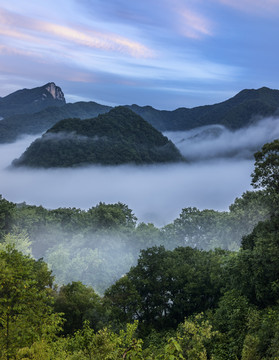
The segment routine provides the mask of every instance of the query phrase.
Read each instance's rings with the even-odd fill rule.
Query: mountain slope
[[[49,130],[39,139],[32,143],[19,159],[14,161],[13,165],[17,166],[46,167],[67,167],[84,165],[89,164],[96,164],[115,165],[127,163],[145,164],[180,161],[183,159],[174,144],[139,116],[130,110],[124,107],[118,107],[111,110],[109,113],[100,115],[96,118],[86,120],[74,119],[68,119],[60,121]]]
[[[135,105],[127,106],[132,110],[143,117],[147,121],[160,131],[188,130],[196,127],[215,124],[220,124],[232,129],[237,129],[248,125],[254,122],[260,117],[264,117],[274,115],[278,111],[279,105],[279,90],[274,90],[264,87],[257,90],[252,89],[248,90],[243,90],[231,98],[223,102],[212,105],[208,105],[191,108],[179,108],[173,111],[163,111],[157,110],[149,106],[141,107]]]
[[[71,103],[58,107],[49,107],[37,113],[31,114],[15,115],[4,119],[0,121],[0,143],[12,142],[16,140],[19,135],[26,134],[38,134],[45,131],[62,119],[73,118],[87,119],[109,111],[112,107],[98,104],[94,102],[77,102],[75,103]]]
[[[6,96],[7,97],[0,98],[0,116],[4,118],[11,115],[20,114],[28,114],[37,112],[42,110],[50,106],[61,106],[65,104],[65,100],[64,95],[60,87],[56,86],[54,82],[50,82],[41,87],[30,89],[25,89],[19,90]]]
[[[256,121],[261,117],[271,116],[278,114],[279,102],[279,90],[274,90],[264,87],[257,90],[243,90],[231,98],[223,102],[212,105],[208,105],[191,108],[179,108],[173,111],[158,110],[148,106],[129,105],[125,106],[139,115],[159,131],[170,131],[189,130],[196,127],[218,124],[223,125],[230,129],[238,129],[247,126]],[[72,104],[65,104],[57,107],[57,101],[55,107],[49,107],[39,112],[32,114],[24,114],[7,117],[0,121],[0,143],[11,142],[16,140],[16,138],[22,134],[36,134],[44,132],[60,120],[67,118],[74,118],[87,119],[109,111],[111,107],[91,102],[80,102]],[[1,102],[8,97],[0,99],[0,108],[1,110]],[[34,90],[41,89],[44,87],[33,89]],[[31,104],[31,110],[35,108]],[[0,117],[4,115],[0,111]]]

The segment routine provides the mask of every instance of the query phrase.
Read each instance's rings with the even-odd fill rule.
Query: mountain
[[[138,115],[124,107],[115,107],[106,114],[102,114],[95,118],[86,120],[74,119],[68,119],[60,121],[50,129],[40,138],[33,142],[20,158],[13,162],[13,166],[48,167],[68,167],[92,164],[117,165],[126,163],[145,164],[181,161],[183,160],[182,156],[172,142]]]
[[[233,130],[248,126],[262,117],[278,115],[279,101],[279,90],[273,90],[266,87],[258,89],[243,90],[231,98],[223,102],[212,105],[208,105],[191,108],[179,108],[173,111],[157,110],[150,106],[127,105],[126,107],[139,115],[159,131],[172,131],[189,130],[198,127],[219,124]],[[56,107],[48,107],[39,112],[31,114],[23,114],[6,117],[0,121],[0,143],[10,142],[15,141],[17,137],[23,134],[38,134],[44,132],[60,120],[68,118],[73,118],[88,119],[111,110],[111,107],[91,102],[80,102],[72,104],[66,104],[61,100],[56,100]],[[45,87],[29,90],[36,92]],[[26,106],[21,105],[27,109],[29,105],[26,102]],[[1,111],[0,105],[0,117],[4,117]],[[47,89],[46,91],[49,96],[52,96]],[[8,97],[0,99],[0,103]],[[19,92],[15,92],[7,97],[11,96]],[[26,91],[20,89],[19,93]],[[31,102],[30,109],[33,108]],[[15,113],[20,110],[14,110]],[[61,106],[57,106],[58,102]]]
[[[0,121],[0,143],[14,142],[21,134],[39,134],[44,132],[62,119],[73,118],[86,119],[98,116],[100,114],[108,112],[112,107],[98,104],[94,102],[77,102],[75,103],[69,103],[59,107],[49,107],[35,114],[31,114],[15,115],[4,119]]]
[[[4,118],[11,115],[20,114],[29,114],[33,113],[38,112],[48,107],[53,106],[61,106],[65,104],[65,100],[64,95],[60,87],[56,86],[54,82],[50,82],[41,87],[30,89],[25,89],[19,90],[0,99],[0,116]]]
[[[223,102],[212,105],[208,105],[191,108],[179,108],[173,111],[162,111],[154,109],[150,106],[140,107],[136,105],[127,106],[132,110],[141,116],[152,125],[160,131],[168,131],[189,130],[196,127],[217,124],[223,125],[230,129],[236,129],[244,127],[256,121],[261,117],[271,116],[278,114],[279,102],[279,90],[273,90],[265,87],[256,90],[252,89],[247,90],[243,90],[233,97]]]

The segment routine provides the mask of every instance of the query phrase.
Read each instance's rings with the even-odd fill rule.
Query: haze
[[[24,201],[29,204],[41,205],[47,208],[72,207],[87,209],[101,202],[110,203],[122,202],[126,204],[133,210],[139,221],[152,222],[158,226],[162,226],[169,223],[179,216],[182,209],[190,206],[204,209],[227,210],[230,204],[245,191],[250,189],[250,177],[254,162],[251,154],[260,148],[266,142],[271,141],[279,135],[279,119],[270,118],[248,128],[232,132],[217,125],[188,132],[167,133],[169,137],[176,143],[182,153],[193,162],[163,165],[134,166],[130,165],[116,166],[94,166],[71,169],[34,169],[22,168],[14,169],[9,167],[13,159],[19,157],[26,148],[36,137],[27,136],[14,143],[0,146],[0,161],[1,193],[7,200],[19,203]],[[234,157],[228,158],[224,157],[233,153]]]

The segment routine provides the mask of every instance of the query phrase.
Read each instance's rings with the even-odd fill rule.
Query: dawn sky
[[[40,86],[52,81],[62,88],[68,102],[83,100],[91,100],[106,104],[128,104],[151,105],[160,109],[174,109],[178,107],[190,107],[223,101],[245,88],[258,88],[264,86],[278,89],[279,0],[77,0],[50,0],[46,1],[30,0],[0,0],[0,76],[1,80],[0,97],[19,89]]]

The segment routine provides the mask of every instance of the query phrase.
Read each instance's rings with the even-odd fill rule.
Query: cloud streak
[[[40,43],[41,41],[45,42],[45,36],[51,36],[51,39],[57,41],[65,40],[84,47],[127,54],[131,56],[144,58],[149,57],[153,57],[153,51],[142,44],[125,37],[120,36],[109,32],[105,32],[95,31],[91,29],[78,29],[71,25],[71,27],[44,21],[39,21],[10,12],[0,8],[0,17],[1,23],[0,34],[17,40]],[[33,35],[28,34],[31,31]]]
[[[180,0],[173,0],[168,2],[169,10],[174,13],[175,23],[176,23],[175,27],[177,28],[179,33],[186,37],[193,39],[200,39],[206,36],[212,36],[212,24],[210,20],[199,12],[199,11],[191,9],[189,6],[189,2],[186,7],[185,3]]]
[[[216,0],[219,2],[223,4],[236,9],[244,12],[253,14],[256,13],[257,15],[264,16],[278,17],[279,15],[279,5],[278,0],[243,0],[239,1],[233,0]]]

